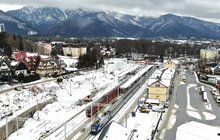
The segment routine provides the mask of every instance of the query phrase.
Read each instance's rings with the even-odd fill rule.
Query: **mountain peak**
[[[109,37],[119,36],[122,37],[155,37],[159,36],[172,37],[195,37],[216,38],[220,38],[220,27],[216,24],[197,19],[195,18],[180,16],[172,14],[167,14],[163,15],[158,18],[154,18],[142,16],[137,16],[119,13],[115,12],[103,11],[87,9],[70,9],[64,10],[54,7],[40,7],[36,8],[28,6],[18,10],[8,11],[7,13],[25,22],[30,25],[34,28],[40,33],[44,35],[60,35],[65,36],[88,37],[96,37],[94,36]]]

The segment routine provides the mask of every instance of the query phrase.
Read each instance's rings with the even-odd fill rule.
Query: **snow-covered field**
[[[26,139],[32,140],[39,139],[40,135],[55,128],[79,112],[83,109],[87,107],[89,103],[81,105],[82,106],[77,105],[80,99],[82,99],[89,95],[95,91],[98,93],[94,96],[93,100],[97,99],[104,94],[113,87],[118,84],[118,75],[129,69],[133,70],[136,64],[130,63],[129,64],[126,60],[118,59],[107,61],[104,69],[94,70],[95,71],[84,72],[77,76],[73,75],[66,79],[63,79],[63,83],[51,82],[43,83],[28,87],[27,89],[21,89],[21,91],[13,91],[5,93],[0,95],[0,99],[2,104],[7,104],[7,109],[11,109],[13,112],[13,116],[8,117],[16,117],[18,111],[37,104],[39,102],[45,101],[48,97],[52,96],[57,98],[57,102],[48,105],[41,110],[36,112],[32,118],[27,119],[23,127],[14,133],[9,136],[9,140],[13,140]],[[0,121],[2,125],[6,123],[5,118]],[[24,119],[20,118],[19,121],[24,121]],[[0,110],[2,113],[5,108]]]

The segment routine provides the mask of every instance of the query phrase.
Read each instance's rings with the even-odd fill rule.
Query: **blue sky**
[[[26,6],[40,7],[43,6],[51,6],[58,7],[64,9],[69,9],[84,8],[102,10],[111,10],[123,13],[126,13],[134,15],[143,15],[148,16],[157,17],[164,14],[171,13],[179,15],[196,17],[202,19],[209,21],[220,22],[220,0],[0,0],[0,9],[4,11],[21,8],[21,7]]]

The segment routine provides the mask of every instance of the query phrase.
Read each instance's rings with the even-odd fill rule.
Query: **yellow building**
[[[153,79],[149,79],[148,86],[148,98],[151,99],[157,99],[161,101],[159,102],[166,102],[169,98],[169,94],[170,80],[165,80]]]
[[[218,49],[201,49],[200,52],[200,59],[206,61],[206,62],[210,62],[219,60],[220,56],[219,53],[220,55],[220,50]]]
[[[170,59],[164,62],[164,68],[176,69],[178,65],[178,62],[175,60],[170,60]]]
[[[87,53],[87,48],[77,44],[72,44],[74,45],[70,45],[64,46],[62,47],[64,55],[66,56],[79,57],[79,56]]]

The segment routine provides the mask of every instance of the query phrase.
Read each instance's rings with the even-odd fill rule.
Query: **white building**
[[[66,56],[79,57],[79,56],[87,53],[87,48],[77,44],[72,44],[74,45],[70,45],[64,46],[62,47],[64,55]]]

